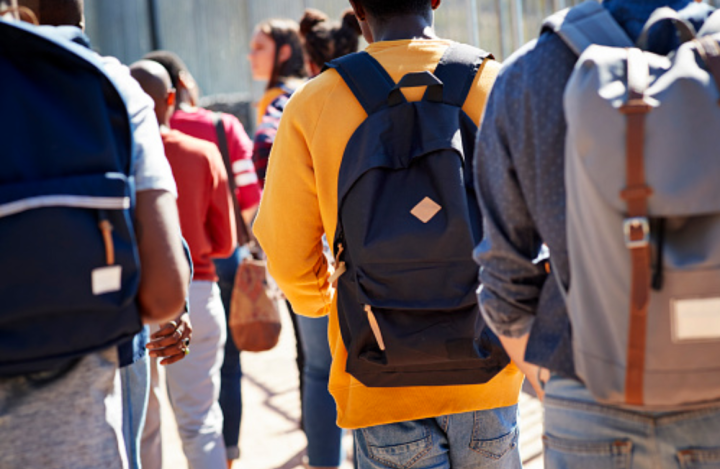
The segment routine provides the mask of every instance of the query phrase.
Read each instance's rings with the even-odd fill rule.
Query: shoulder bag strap
[[[228,177],[228,181],[231,192],[231,197],[235,212],[236,226],[239,245],[247,244],[252,239],[248,228],[242,216],[242,213],[237,198],[237,188],[229,153],[229,148],[221,113],[213,113],[212,119],[216,130],[218,142],[218,147],[222,156]]]

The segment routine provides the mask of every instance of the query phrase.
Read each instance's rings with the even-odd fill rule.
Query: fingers
[[[169,347],[178,343],[184,339],[183,335],[180,331],[176,330],[169,335],[158,337],[154,335],[152,336],[154,340],[151,341],[147,344],[147,348],[151,350],[164,348]]]
[[[165,358],[173,356],[177,354],[184,354],[186,347],[182,341],[177,341],[171,345],[161,348],[154,348],[149,351],[149,356],[155,358]]]
[[[159,362],[160,365],[165,366],[170,365],[179,361],[185,358],[186,356],[184,353],[180,355],[175,355],[171,357],[163,359],[163,360]]]
[[[151,339],[155,339],[170,335],[177,329],[177,324],[174,320],[162,326],[158,331],[151,335]]]

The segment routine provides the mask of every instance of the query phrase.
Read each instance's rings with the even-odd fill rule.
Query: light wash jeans
[[[344,457],[342,446],[343,430],[336,425],[337,415],[335,402],[328,389],[329,376],[332,359],[328,341],[328,317],[312,318],[296,315],[304,358],[304,366],[302,374],[303,386],[303,392],[302,413],[304,417],[303,427],[308,441],[307,452],[308,462],[311,467],[333,467],[340,466]]]
[[[521,463],[518,448],[517,405],[493,410],[471,412],[365,428],[355,431],[358,469],[407,469],[521,469]]]
[[[720,402],[717,407],[683,412],[636,412],[599,404],[593,398],[583,384],[575,380],[553,376],[546,385],[545,410],[545,469],[579,468],[586,469],[696,469],[720,468]]]
[[[119,369],[121,381],[123,408],[123,435],[128,458],[129,469],[141,469],[140,448],[141,435],[143,430],[150,389],[150,377],[149,358],[146,352],[144,357],[132,364]]]
[[[223,362],[226,337],[226,321],[217,284],[213,282],[193,280],[190,286],[190,316],[193,328],[193,336],[190,346],[191,352],[185,359],[166,367],[168,393],[177,422],[184,452],[190,469],[223,469],[227,468],[226,453],[222,435],[223,417],[218,401],[220,390],[220,369]]]

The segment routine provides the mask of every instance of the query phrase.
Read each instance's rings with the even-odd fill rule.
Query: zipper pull
[[[380,328],[375,316],[370,305],[365,305],[365,312],[367,313],[369,322],[374,336],[376,340],[381,351],[385,351],[386,348],[384,342]]]
[[[331,276],[330,275],[329,281],[335,289],[337,287],[336,283],[339,278],[347,271],[346,263],[344,261],[340,261],[340,257],[344,250],[343,244],[339,244],[337,253],[335,257],[335,270]]]
[[[105,245],[106,261],[107,265],[113,265],[115,262],[115,256],[114,245],[112,237],[113,226],[108,219],[105,211],[100,209],[99,214],[100,221],[98,225],[103,237],[104,245]]]

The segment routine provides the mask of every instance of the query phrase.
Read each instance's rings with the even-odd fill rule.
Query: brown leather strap
[[[627,218],[624,225],[626,243],[630,251],[632,268],[630,305],[630,319],[628,339],[626,378],[626,403],[633,405],[643,405],[643,396],[647,319],[651,276],[650,265],[651,261],[649,241],[648,198],[652,193],[652,189],[646,185],[644,161],[645,117],[652,108],[644,99],[644,93],[649,81],[649,70],[646,60],[639,49],[628,49],[628,100],[621,108],[621,112],[626,115],[627,125],[626,148],[626,187],[620,195],[627,203]]]
[[[713,77],[717,87],[720,91],[720,47],[716,41],[712,36],[707,36],[698,40],[698,45],[697,49],[700,55],[707,66],[712,77]],[[717,103],[720,105],[720,98]]]
[[[230,157],[226,133],[222,119],[222,114],[215,112],[212,116],[213,123],[215,127],[218,143],[218,148],[221,154],[226,169],[233,207],[235,212],[236,232],[239,245],[244,245],[248,243],[253,239],[249,229],[246,224],[242,215],[242,211],[237,200],[237,187]]]

